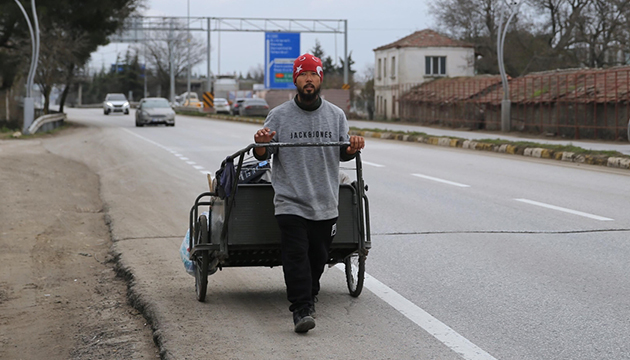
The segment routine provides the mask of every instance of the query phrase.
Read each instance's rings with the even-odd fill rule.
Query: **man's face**
[[[296,85],[299,96],[302,101],[314,101],[320,92],[321,80],[318,74],[314,71],[303,71],[296,79]]]

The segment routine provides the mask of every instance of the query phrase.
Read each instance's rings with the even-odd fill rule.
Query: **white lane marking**
[[[201,170],[200,172],[205,175],[210,174],[211,174],[211,172],[206,170]]]
[[[201,170],[205,167],[196,165],[196,162],[192,161],[188,161],[186,160],[190,160],[177,152],[162,145],[158,143],[143,136],[137,134],[127,129],[123,128],[122,130],[123,130],[139,138],[157,146],[171,153],[188,164],[193,166],[196,170],[200,170],[201,173],[205,175],[206,174],[211,173],[206,170]]]
[[[470,187],[470,185],[463,184],[446,180],[429,176],[420,174],[411,174],[411,175],[422,178],[430,180],[447,184],[460,187]]]
[[[407,318],[419,326],[432,336],[465,359],[468,360],[498,360],[491,355],[483,350],[448,326],[437,319],[389,287],[365,272],[364,286],[378,297],[398,311]],[[337,263],[336,267],[345,273],[345,266]]]
[[[384,165],[379,164],[366,161],[362,161],[363,164],[372,166],[377,167],[384,167]]]
[[[133,132],[128,129],[124,128],[121,129],[137,137],[155,145],[167,151],[172,152],[172,150],[162,145],[143,136],[137,134]]]
[[[531,200],[525,199],[514,199],[514,200],[525,203],[546,208],[550,209],[564,212],[585,217],[597,220],[604,221],[614,221],[614,219],[604,217],[596,215],[583,212],[570,209],[539,202]]]

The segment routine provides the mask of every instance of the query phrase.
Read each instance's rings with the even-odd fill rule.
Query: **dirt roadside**
[[[127,282],[115,273],[115,262],[110,253],[111,242],[102,202],[99,196],[99,178],[84,165],[46,152],[42,144],[50,134],[27,140],[0,140],[0,359],[141,359],[160,358],[159,352],[153,341],[151,328],[140,313],[127,303]]]

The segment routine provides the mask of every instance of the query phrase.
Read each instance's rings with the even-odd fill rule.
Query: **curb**
[[[490,151],[500,153],[525,156],[544,159],[549,159],[567,162],[579,163],[623,169],[630,169],[630,157],[616,157],[600,155],[576,154],[572,152],[562,151],[556,151],[544,148],[519,146],[510,144],[495,144],[457,138],[430,136],[414,135],[382,131],[354,130],[350,130],[349,135],[359,135],[368,138],[378,138],[382,139],[422,143],[432,145],[482,151]],[[237,117],[213,114],[207,116],[216,119],[253,123],[264,124],[264,118]]]

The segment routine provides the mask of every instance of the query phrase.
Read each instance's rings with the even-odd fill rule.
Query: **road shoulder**
[[[99,193],[99,178],[84,165],[49,153],[42,146],[43,139],[0,141],[0,248],[5,249],[0,254],[0,358],[66,358],[70,359],[89,358],[155,358],[159,353],[152,340],[151,330],[142,315],[127,303],[125,280],[116,276],[110,252],[111,242]]]

